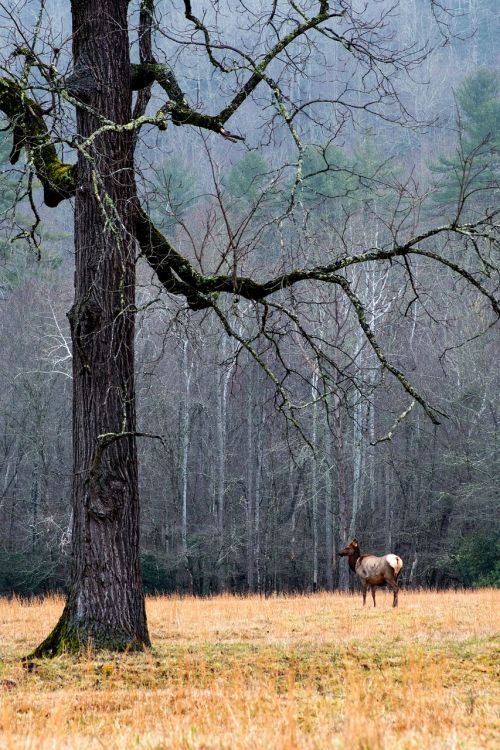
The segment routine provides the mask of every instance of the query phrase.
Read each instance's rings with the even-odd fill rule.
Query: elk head
[[[339,556],[347,556],[349,557],[355,554],[359,554],[359,544],[356,538],[354,538],[349,545],[346,546],[343,550],[338,553]]]

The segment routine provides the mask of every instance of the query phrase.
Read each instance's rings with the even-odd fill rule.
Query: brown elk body
[[[376,606],[375,593],[376,586],[387,584],[394,593],[393,607],[398,607],[398,596],[399,588],[397,582],[403,563],[400,557],[392,553],[383,556],[365,555],[361,554],[358,541],[355,539],[340,552],[338,556],[347,556],[350,569],[361,579],[364,606],[366,602],[366,595],[369,585],[371,589],[374,606]]]

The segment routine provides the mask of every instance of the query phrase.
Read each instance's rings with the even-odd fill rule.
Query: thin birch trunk
[[[218,384],[217,393],[216,434],[217,458],[216,503],[217,523],[217,530],[219,551],[217,565],[217,577],[219,591],[224,591],[227,584],[227,556],[225,526],[226,460],[227,401],[229,385],[235,365],[235,359],[232,360]],[[224,339],[224,351],[226,348],[226,343]]]
[[[313,372],[311,383],[311,397],[313,401],[312,414],[312,443],[313,449],[311,475],[312,507],[312,530],[313,552],[313,566],[312,585],[313,591],[316,591],[318,586],[318,495],[319,491],[318,484],[318,464],[317,455],[318,451],[317,436],[317,421],[318,423],[317,410],[318,387],[319,375],[316,367]]]
[[[255,378],[254,375],[254,368],[252,367],[250,373],[250,381],[247,396],[247,474],[245,515],[246,525],[246,569],[247,587],[249,592],[253,592],[255,587],[255,549],[254,526],[254,475],[255,467],[254,462],[255,452],[253,422],[253,391]]]
[[[343,439],[343,424],[341,408],[341,401],[339,395],[335,393],[332,399],[332,407],[333,417],[332,421],[334,450],[337,478],[338,506],[339,510],[338,517],[338,526],[339,544],[341,547],[346,546],[348,542],[349,512],[349,506],[347,492],[347,488],[345,458],[345,451]],[[347,565],[339,565],[339,588],[342,590],[348,590],[349,586],[349,570]]]
[[[189,440],[190,424],[190,392],[193,367],[193,362],[189,363],[189,344],[187,340],[183,342],[182,359],[182,366],[184,378],[184,388],[183,401],[181,405],[180,436],[180,454],[181,502],[181,546],[183,557],[187,560],[187,502],[188,480]]]
[[[327,589],[332,592],[334,585],[334,579],[333,575],[335,555],[336,555],[334,530],[333,526],[334,522],[333,493],[332,471],[331,460],[331,432],[325,424],[324,435],[324,460],[325,470],[324,475],[325,497],[325,556],[326,564],[325,568]]]
[[[190,426],[191,392],[191,382],[194,364],[194,359],[189,363],[189,343],[187,339],[183,342],[182,355],[182,370],[184,378],[184,392],[181,404],[180,433],[180,473],[181,495],[181,552],[183,560],[183,564],[187,572],[189,580],[189,586],[192,590],[192,577],[189,566],[187,535],[188,525],[188,504],[187,500],[188,488],[188,472],[189,450]]]

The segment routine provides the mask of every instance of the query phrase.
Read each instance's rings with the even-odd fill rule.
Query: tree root
[[[69,624],[69,608],[67,603],[60,618],[48,637],[31,652],[22,659],[23,663],[29,663],[34,659],[53,658],[64,653],[71,654],[78,654],[94,650],[106,650],[116,652],[124,652],[141,651],[150,646],[149,641],[145,642],[125,632],[93,631],[86,628],[79,628]]]

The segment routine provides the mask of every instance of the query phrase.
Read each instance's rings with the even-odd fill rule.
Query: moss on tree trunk
[[[140,640],[132,634],[122,631],[111,630],[96,623],[93,629],[87,625],[79,627],[70,623],[70,608],[68,602],[55,627],[47,638],[28,655],[24,657],[24,661],[42,658],[52,658],[65,653],[78,654],[89,649],[117,651],[117,652],[142,651],[150,643]]]

